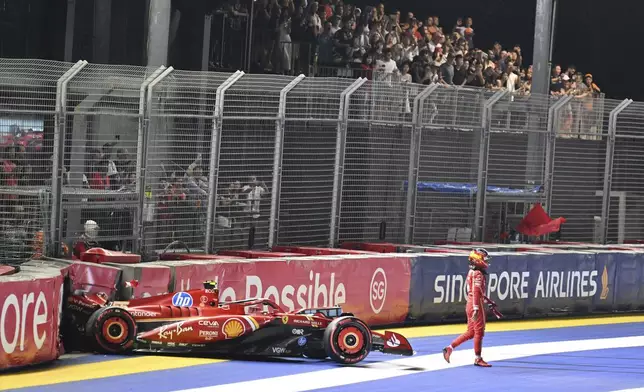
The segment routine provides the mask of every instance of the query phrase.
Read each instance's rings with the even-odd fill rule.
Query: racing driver
[[[469,255],[469,270],[466,281],[468,292],[466,308],[467,322],[467,331],[458,337],[447,347],[443,348],[443,357],[449,364],[451,355],[454,349],[470,339],[474,338],[474,349],[476,357],[473,365],[484,367],[492,367],[481,358],[482,346],[482,342],[485,330],[486,322],[486,316],[483,304],[486,302],[491,302],[485,295],[487,270],[490,258],[487,251],[481,248],[478,248],[471,251]]]

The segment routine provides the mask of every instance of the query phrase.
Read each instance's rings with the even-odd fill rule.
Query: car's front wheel
[[[112,354],[120,354],[131,350],[136,337],[136,323],[132,315],[124,309],[113,307],[106,307],[98,310],[88,319],[86,330],[86,334],[94,339],[100,351]]]
[[[323,341],[325,350],[328,356],[335,361],[342,364],[355,364],[365,359],[371,350],[372,342],[372,335],[368,326],[364,322],[354,317],[349,316],[338,318],[332,321],[326,328]]]

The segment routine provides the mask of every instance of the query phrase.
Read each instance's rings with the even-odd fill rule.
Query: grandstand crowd
[[[400,81],[424,84],[437,83],[460,86],[484,87],[495,90],[504,89],[519,94],[530,94],[532,79],[532,66],[525,64],[520,44],[505,49],[499,42],[487,51],[476,47],[476,31],[472,17],[458,18],[451,28],[442,25],[438,16],[430,16],[424,19],[419,18],[413,13],[389,12],[383,4],[361,8],[335,0],[306,1],[300,0],[260,0],[255,3],[253,19],[254,62],[262,69],[281,74],[306,73],[312,65],[317,76],[363,76],[369,78],[382,74],[395,75]],[[569,66],[564,73],[558,64],[552,71],[550,92],[554,95],[596,96],[601,93],[591,74],[578,72],[574,66]],[[234,12],[244,12],[238,0],[230,9]]]

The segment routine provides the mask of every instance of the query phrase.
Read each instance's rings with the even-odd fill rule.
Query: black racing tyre
[[[101,352],[112,354],[119,354],[127,352],[131,350],[135,341],[137,330],[136,323],[132,315],[124,309],[115,307],[106,307],[98,310],[94,313],[90,317],[87,323],[86,334],[94,340]]]
[[[347,316],[335,319],[328,325],[324,333],[323,343],[327,355],[333,360],[342,364],[355,364],[365,359],[371,350],[372,344],[372,335],[368,326],[360,320],[354,317]]]

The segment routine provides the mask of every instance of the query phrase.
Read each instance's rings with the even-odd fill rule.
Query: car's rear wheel
[[[86,329],[86,334],[94,339],[100,351],[113,354],[123,353],[131,350],[133,346],[136,336],[136,323],[132,315],[124,309],[113,307],[108,307],[97,310],[88,321]]]
[[[365,359],[371,350],[372,342],[372,336],[369,327],[362,321],[354,317],[347,316],[338,318],[332,321],[327,327],[324,333],[324,346],[327,356],[337,362],[343,364],[355,364]]]

